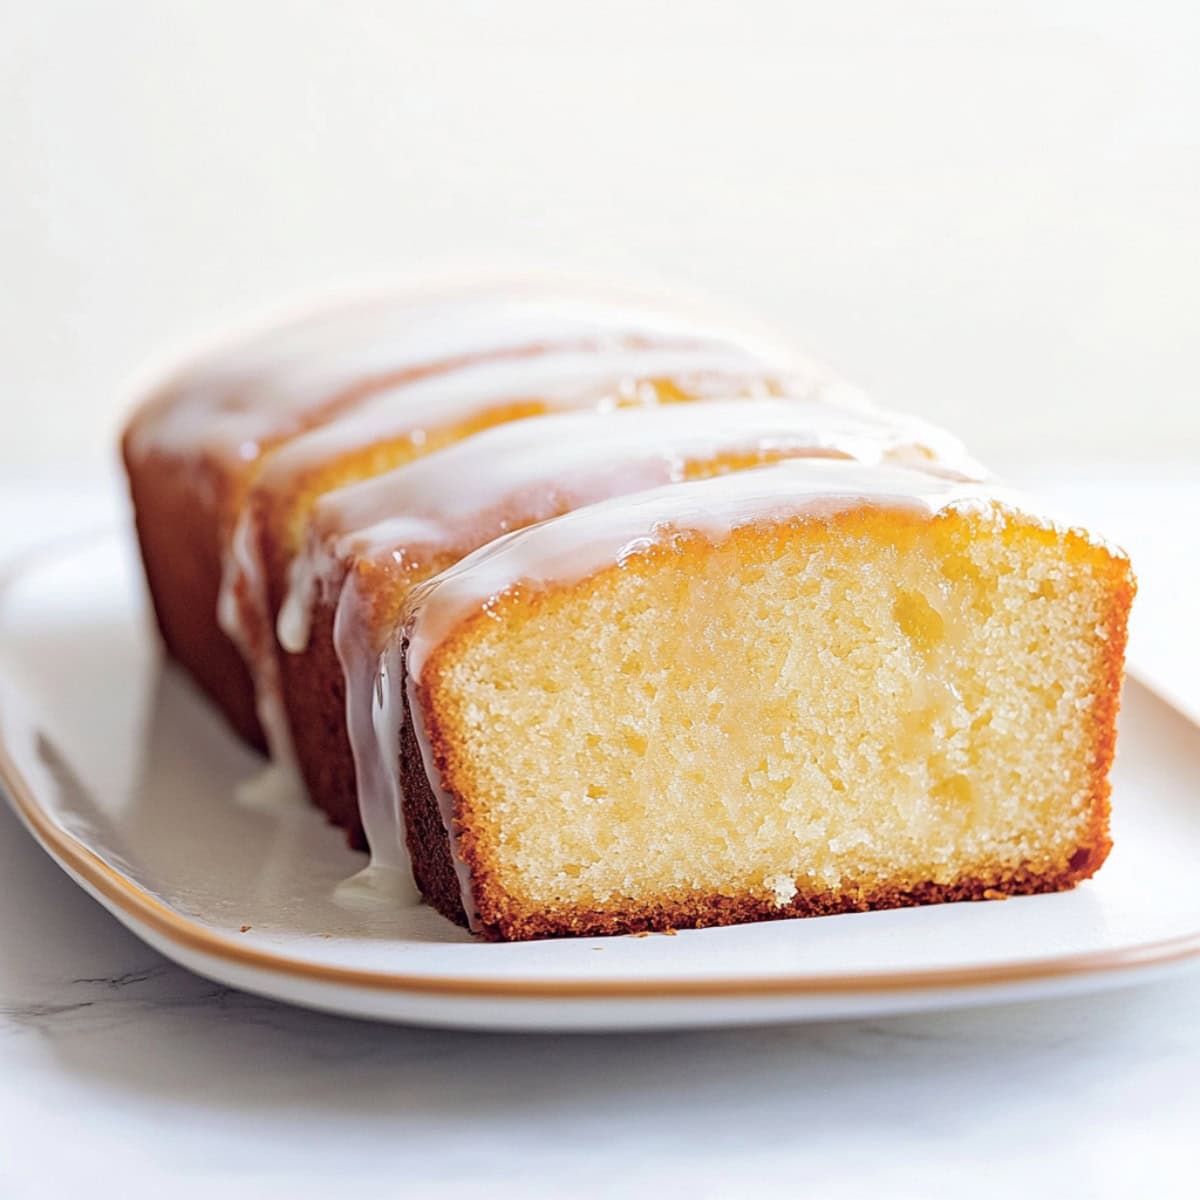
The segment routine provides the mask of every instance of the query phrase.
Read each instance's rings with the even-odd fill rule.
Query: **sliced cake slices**
[[[1108,853],[1108,786],[1132,579],[1126,559],[1084,534],[1029,517],[1004,493],[895,466],[804,458],[599,503],[501,538],[415,589],[381,661],[373,726],[380,762],[393,764],[390,795],[379,804],[409,848],[420,892],[446,916],[500,939],[674,928],[1063,889],[1096,871]]]
[[[1126,558],[1083,533],[1042,520],[990,483],[953,437],[870,405],[819,367],[667,309],[505,285],[418,297],[381,296],[279,325],[181,370],[135,414],[123,442],[143,559],[164,642],[246,738],[297,764],[315,801],[392,877],[411,877],[441,913],[497,940],[662,929],[1069,888],[1096,870],[1108,852],[1108,782],[1133,581]]]

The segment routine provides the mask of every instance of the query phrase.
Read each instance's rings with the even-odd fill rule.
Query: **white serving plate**
[[[170,958],[214,980],[293,1003],[380,1020],[475,1028],[604,1030],[807,1020],[904,1012],[1093,990],[1145,979],[1200,961],[1200,890],[1193,885],[1200,854],[1200,729],[1139,683],[1127,686],[1114,779],[1114,851],[1097,878],[1066,894],[655,935],[501,945],[479,943],[428,908],[402,909],[344,883],[366,863],[317,812],[295,802],[253,800],[235,789],[260,769],[259,759],[239,746],[179,674],[161,665],[134,554],[116,533],[33,557],[11,572],[0,591],[0,773],[13,806],[38,841],[75,880],[135,933]]]

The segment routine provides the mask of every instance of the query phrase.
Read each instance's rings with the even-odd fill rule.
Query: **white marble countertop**
[[[689,1196],[1194,1196],[1200,1107],[1200,973],[1091,997],[889,1020],[671,1035],[497,1036],[382,1027],[306,1012],[218,987],[168,963],[125,931],[39,851],[6,807],[0,809],[0,1196],[336,1196]],[[1055,490],[1127,543],[1143,580],[1135,648],[1163,688],[1200,708],[1200,637],[1191,624],[1200,576],[1200,530],[1179,519],[1200,510],[1200,482],[1128,470],[1060,475]],[[108,518],[114,505],[103,488],[12,481],[0,487],[0,555],[56,532]]]

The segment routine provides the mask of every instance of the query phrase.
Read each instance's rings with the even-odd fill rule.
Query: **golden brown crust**
[[[1085,844],[1089,849],[1085,878],[1100,868],[1112,847],[1110,831],[1111,793],[1110,771],[1115,754],[1118,716],[1124,677],[1129,615],[1137,586],[1128,558],[1113,556],[1109,564],[1109,604],[1104,618],[1105,648],[1095,686],[1096,701],[1091,714],[1091,734],[1093,750],[1090,766],[1092,805],[1092,818]]]
[[[141,555],[157,622],[168,653],[182,665],[211,699],[240,737],[259,750],[265,750],[265,740],[257,717],[253,683],[242,656],[217,623],[217,600],[222,576],[224,551],[240,491],[239,483],[217,465],[205,459],[189,460],[155,452],[139,458],[130,453],[128,433],[123,448]]]
[[[354,763],[346,719],[346,684],[333,642],[334,605],[326,600],[316,604],[312,616],[310,636],[304,651],[294,653],[279,652],[281,684],[296,760],[312,801],[332,822],[345,830],[350,847],[362,850],[368,849],[359,811]]]
[[[1023,868],[962,878],[949,884],[922,882],[892,886],[844,884],[837,892],[799,893],[782,908],[769,899],[748,896],[705,895],[693,898],[668,898],[650,905],[631,905],[610,913],[599,910],[527,911],[494,902],[494,897],[477,898],[483,918],[477,932],[489,940],[502,941],[668,931],[968,901],[980,901],[1069,890],[1093,872],[1068,869],[1043,871]]]
[[[406,686],[403,690],[404,702],[404,719],[400,733],[400,771],[403,794],[404,822],[414,878],[424,899],[440,913],[458,924],[466,926],[468,921],[461,902],[461,889],[452,858],[451,846],[438,803],[425,771],[412,720]]]

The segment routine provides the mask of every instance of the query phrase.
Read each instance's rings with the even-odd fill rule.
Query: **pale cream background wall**
[[[886,399],[956,425],[984,455],[1183,460],[1200,458],[1200,6],[1193,3],[1007,3],[592,0],[301,3],[294,0],[52,0],[7,6],[0,38],[0,466],[102,458],[119,419],[122,379],[156,348],[293,288],[456,263],[523,261],[680,283],[759,311]]]

